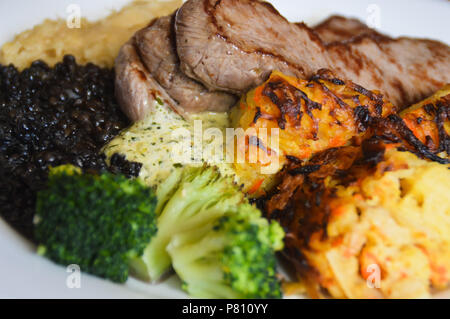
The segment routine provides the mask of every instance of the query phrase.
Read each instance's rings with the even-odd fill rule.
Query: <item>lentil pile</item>
[[[51,68],[43,62],[37,61],[20,73],[14,66],[0,66],[0,214],[10,224],[29,239],[33,239],[33,221],[36,193],[45,186],[49,167],[64,164],[73,164],[85,170],[98,172],[107,170],[131,177],[139,174],[141,164],[128,162],[120,155],[115,155],[111,161],[111,167],[107,167],[104,156],[99,153],[100,149],[130,123],[121,112],[114,97],[114,73],[111,69],[101,68],[93,64],[78,65],[73,56],[65,56],[62,62]]]

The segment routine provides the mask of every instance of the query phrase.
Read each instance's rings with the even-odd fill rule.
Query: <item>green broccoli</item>
[[[184,282],[183,287],[192,296],[203,298],[252,298],[281,298],[281,293],[279,281],[276,276],[276,266],[275,251],[282,249],[284,233],[279,224],[274,222],[270,223],[262,217],[258,209],[248,204],[242,204],[228,210],[224,216],[215,221],[206,222],[199,228],[194,231],[184,232],[173,237],[168,249],[176,272]]]
[[[155,210],[156,206],[156,197],[153,191],[138,180],[129,180],[123,176],[106,173],[100,175],[82,174],[80,169],[67,165],[51,169],[47,189],[38,193],[37,197],[35,227],[35,236],[39,244],[38,252],[56,262],[64,265],[77,264],[83,271],[121,283],[127,280],[129,272],[129,264],[132,259],[141,255],[157,231]]]
[[[238,205],[244,201],[244,196],[234,184],[231,178],[222,177],[217,168],[196,168],[189,167],[177,170],[162,184],[158,188],[157,192],[158,204],[156,211],[158,216],[158,232],[144,252],[142,257],[134,259],[131,264],[132,273],[137,277],[143,280],[158,281],[171,267],[171,259],[166,249],[174,235],[189,230],[195,230],[201,223],[220,218],[231,207]]]
[[[173,174],[158,188],[158,232],[144,252],[143,256],[134,260],[132,270],[142,279],[157,280],[172,267],[184,282],[184,288],[192,295],[198,297],[225,298],[276,298],[281,296],[279,281],[276,277],[276,267],[275,252],[283,247],[284,232],[276,222],[270,224],[266,219],[262,218],[259,210],[249,204],[240,190],[233,182],[232,178],[224,177],[214,168],[186,168]]]

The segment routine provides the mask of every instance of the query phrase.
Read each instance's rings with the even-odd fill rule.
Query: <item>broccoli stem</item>
[[[187,168],[182,174],[178,172],[159,187],[157,191],[158,201],[157,211],[158,216],[158,232],[144,251],[142,258],[133,261],[131,265],[133,273],[142,280],[158,281],[162,276],[170,270],[172,260],[166,249],[173,237],[177,234],[196,229],[204,224],[222,217],[228,208],[237,205],[244,200],[244,196],[228,178],[223,178],[217,170],[212,168]]]

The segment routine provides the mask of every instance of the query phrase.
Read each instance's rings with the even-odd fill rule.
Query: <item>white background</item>
[[[35,255],[33,246],[26,242],[0,219],[0,298],[153,298],[185,298],[185,294],[180,290],[178,280],[173,277],[168,281],[158,285],[149,285],[132,279],[125,285],[117,285],[85,274],[81,275],[81,289],[67,289],[66,280],[68,274],[63,267],[58,266],[45,259]],[[339,14],[358,18],[366,22],[369,15],[368,8],[371,4],[379,5],[380,12],[381,31],[393,36],[408,36],[434,38],[450,44],[450,1],[441,0],[366,0],[272,0],[275,7],[291,21],[303,21],[316,24],[331,14]],[[10,40],[18,33],[39,23],[45,18],[66,17],[66,9],[69,4],[80,4],[83,16],[93,19],[106,16],[112,8],[120,8],[128,0],[0,0],[0,44]],[[450,297],[449,293],[440,296]]]
[[[444,0],[318,0],[273,0],[271,1],[279,11],[291,21],[304,21],[308,23],[317,23],[331,14],[339,14],[352,17],[357,17],[366,22],[368,15],[367,9],[370,4],[377,4],[381,10],[381,31],[394,36],[406,35],[420,37],[434,38],[450,44],[450,1]],[[128,2],[128,0],[0,0],[0,43],[11,40],[14,34],[41,22],[45,18],[66,17],[66,9],[69,4],[79,4],[83,15],[89,18],[97,18],[107,15],[111,9],[120,7]]]

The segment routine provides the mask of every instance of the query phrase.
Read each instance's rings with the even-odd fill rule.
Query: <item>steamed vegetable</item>
[[[262,218],[259,210],[249,204],[240,190],[233,182],[232,178],[222,176],[216,168],[187,168],[175,171],[158,189],[158,233],[146,249],[142,257],[134,260],[131,267],[141,279],[159,280],[172,266],[184,283],[183,287],[191,296],[209,298],[276,298],[281,296],[279,281],[276,277],[275,252],[282,248],[284,233],[277,223],[270,224],[266,219]]]
[[[129,263],[131,259],[141,255],[157,231],[155,210],[156,204],[156,197],[152,190],[144,185],[138,180],[130,180],[124,177],[107,173],[100,175],[82,174],[78,168],[69,165],[51,169],[47,189],[38,193],[37,200],[35,234],[36,238],[40,244],[37,252],[62,265],[76,264],[80,266],[81,270],[117,282],[126,282],[129,272]]]
[[[244,196],[234,184],[232,180],[221,176],[216,168],[188,168],[176,170],[164,183],[159,186],[157,194],[159,202],[157,207],[158,221],[158,233],[146,249],[142,258],[136,258],[132,264],[133,271],[140,279],[156,281],[171,268],[171,259],[166,249],[174,235],[187,231],[195,231],[199,224],[221,218],[230,207],[238,205],[244,201]]]
[[[281,293],[279,281],[276,276],[276,261],[274,252],[282,249],[284,233],[279,224],[274,222],[270,223],[262,217],[258,209],[248,204],[243,204],[228,209],[224,216],[214,221],[205,221],[199,228],[179,234],[173,237],[168,249],[173,261],[173,267],[184,283],[183,287],[192,296],[203,298],[281,298]]]
[[[61,166],[50,171],[48,188],[38,194],[37,206],[36,237],[40,241],[39,253],[61,264],[78,264],[83,271],[118,282],[127,281],[129,271],[142,280],[159,280],[172,266],[184,282],[184,288],[191,296],[214,298],[277,298],[281,296],[280,284],[276,275],[275,252],[282,249],[284,232],[276,222],[270,223],[262,217],[258,209],[248,203],[243,194],[230,177],[223,177],[216,168],[181,168],[174,171],[165,182],[158,187],[157,196],[139,180],[129,180],[124,177],[106,173],[101,175],[82,174],[80,170],[72,166]]]

